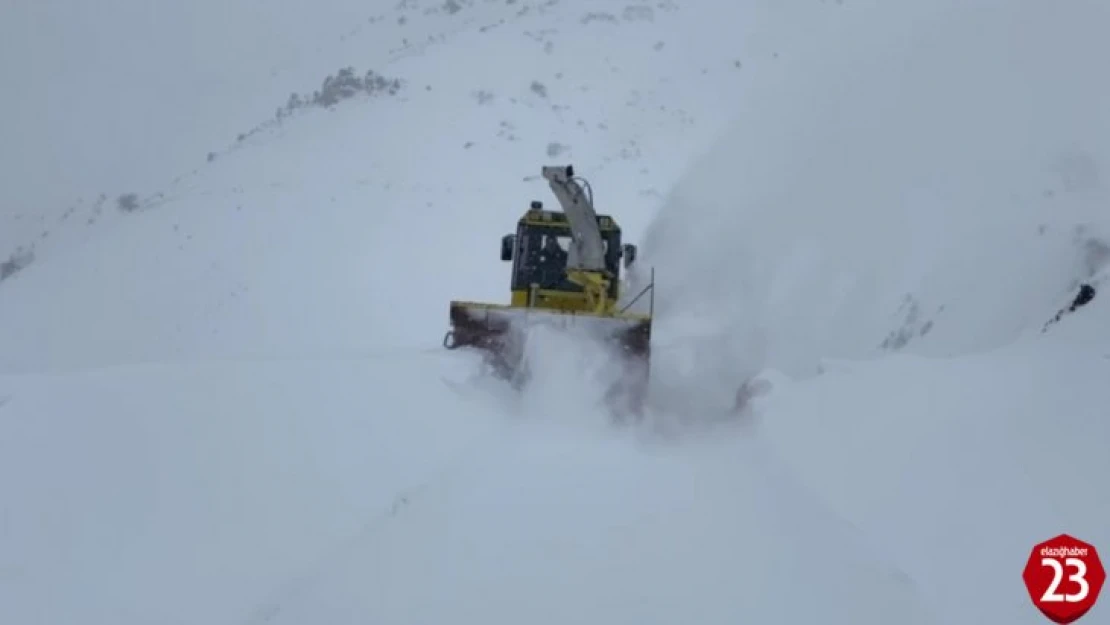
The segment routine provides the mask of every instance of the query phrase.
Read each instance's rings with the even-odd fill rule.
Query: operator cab
[[[539,284],[539,288],[569,292],[583,292],[583,287],[566,279],[566,268],[572,249],[571,227],[563,212],[545,210],[540,201],[533,201],[529,211],[519,220],[516,233],[504,235],[501,244],[501,261],[513,261],[511,289],[515,291],[527,291],[533,283]],[[609,295],[614,299],[619,298],[619,284],[621,260],[627,268],[635,261],[636,246],[629,244],[621,246],[621,229],[609,215],[598,215],[598,223],[605,251],[605,265],[611,281]]]

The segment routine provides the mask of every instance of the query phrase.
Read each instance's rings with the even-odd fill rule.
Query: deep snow
[[[1019,577],[1031,545],[1063,531],[1110,546],[1104,383],[1110,356],[1106,295],[1040,332],[1082,280],[1102,281],[1106,256],[1107,90],[1096,80],[1110,20],[1098,1],[1039,7],[1034,2],[818,3],[597,4],[565,0],[549,3],[402,4],[337,43],[320,40],[312,63],[264,25],[304,21],[307,13],[275,10],[266,23],[227,15],[219,27],[281,50],[235,59],[242,72],[299,59],[294,80],[258,81],[240,110],[179,141],[181,146],[262,121],[283,98],[347,63],[406,80],[398,96],[349,100],[330,110],[310,110],[232,147],[188,175],[171,158],[141,174],[146,211],[55,229],[32,266],[0,284],[0,619],[20,623],[609,622],[1041,623]],[[659,277],[653,409],[641,428],[612,429],[597,409],[596,351],[589,345],[544,344],[540,382],[519,398],[475,375],[474,357],[440,350],[448,299],[507,299],[496,243],[531,199],[553,200],[536,177],[541,164],[571,162],[592,181],[601,207],[619,217]],[[311,32],[342,31],[350,2],[312,11]],[[738,384],[755,375],[763,391],[740,415],[729,415]],[[406,48],[387,48],[402,29],[420,30]],[[570,149],[548,156],[553,141]]]

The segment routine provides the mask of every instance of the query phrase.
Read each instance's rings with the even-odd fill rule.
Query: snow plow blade
[[[609,391],[610,407],[621,413],[640,413],[646,395],[650,370],[650,354],[652,319],[650,315],[625,313],[595,314],[580,311],[525,308],[486,303],[453,301],[450,306],[450,329],[444,338],[444,346],[448,349],[469,348],[479,350],[497,377],[509,381],[518,389],[526,385],[529,379],[525,348],[529,331],[542,326],[592,340],[609,347],[620,370],[617,381]]]

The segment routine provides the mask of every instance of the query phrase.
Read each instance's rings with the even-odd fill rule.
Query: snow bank
[[[406,493],[460,464],[491,441],[490,405],[465,401],[435,382],[435,374],[465,373],[440,357],[413,354],[384,360],[283,362],[125,368],[59,376],[0,378],[0,501],[0,622],[25,624],[84,623],[90,624],[239,622],[262,610],[287,580],[301,575],[392,511]]]
[[[826,373],[805,383],[779,381],[771,395],[758,401],[761,431],[802,482],[865,535],[916,582],[924,599],[946,623],[1040,623],[1044,617],[1029,603],[1019,577],[1030,547],[1040,541],[1065,531],[1101,546],[1110,543],[1110,496],[1103,482],[1110,469],[1105,449],[1110,433],[1106,412],[1110,394],[1103,382],[1110,373],[1110,336],[1104,327],[1081,344],[1052,335],[978,355],[938,360],[909,355],[888,357],[879,362],[829,364]],[[1110,304],[1096,302],[1065,318],[1058,328],[1092,323],[1104,326]]]

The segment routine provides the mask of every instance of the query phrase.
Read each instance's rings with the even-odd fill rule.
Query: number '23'
[[[1054,573],[1052,581],[1041,598],[1041,602],[1076,602],[1083,601],[1088,595],[1090,588],[1086,579],[1087,569],[1086,564],[1079,558],[1065,558],[1063,566],[1058,559],[1045,557],[1041,562],[1043,566],[1048,566],[1053,569]],[[1061,594],[1057,592],[1062,581],[1065,566],[1074,567],[1077,572],[1068,576],[1068,580],[1079,584],[1081,589],[1079,593],[1073,595]]]

